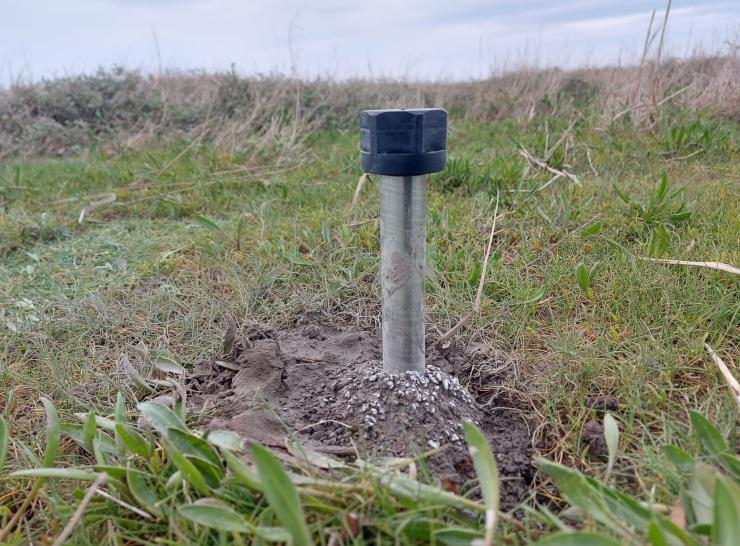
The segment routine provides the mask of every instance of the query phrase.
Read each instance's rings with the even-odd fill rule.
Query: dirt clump
[[[285,447],[285,437],[295,434],[305,446],[316,451],[340,455],[408,457],[432,451],[426,462],[430,471],[448,483],[463,484],[475,475],[463,436],[462,423],[465,418],[475,422],[485,433],[496,455],[502,479],[502,504],[511,505],[524,498],[533,476],[531,461],[531,439],[527,423],[518,412],[483,409],[452,372],[467,361],[463,351],[447,351],[444,357],[435,350],[428,351],[426,373],[385,374],[380,363],[382,354],[378,337],[372,333],[317,324],[307,324],[280,330],[267,326],[254,326],[235,342],[232,351],[222,358],[197,362],[189,377],[187,386],[191,405],[200,412],[209,427],[236,431],[248,439],[277,447]]]
[[[590,420],[584,424],[581,435],[582,439],[588,447],[588,452],[592,457],[599,458],[604,458],[607,456],[608,452],[603,425],[599,422],[595,420]]]

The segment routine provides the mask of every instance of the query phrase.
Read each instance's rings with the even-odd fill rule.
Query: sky
[[[651,0],[297,0],[0,0],[0,85],[82,73],[116,65],[155,73],[160,70],[226,70],[233,66],[239,73],[294,73],[306,77],[407,77],[415,79],[472,79],[524,65],[573,67],[635,62],[639,56],[652,9],[656,9],[656,25],[662,18],[665,2]],[[674,0],[668,25],[667,48],[672,54],[682,56],[697,47],[717,51],[728,39],[736,41],[740,32],[740,0]]]

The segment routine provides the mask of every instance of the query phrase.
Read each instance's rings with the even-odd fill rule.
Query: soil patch
[[[502,480],[502,505],[510,506],[523,498],[533,477],[530,428],[521,413],[502,409],[486,409],[476,402],[476,392],[469,393],[457,375],[469,368],[480,355],[466,355],[464,351],[448,350],[444,356],[435,350],[427,350],[427,373],[383,374],[380,360],[382,355],[379,338],[367,332],[309,323],[281,330],[266,326],[254,326],[235,342],[230,353],[221,358],[197,362],[187,381],[191,405],[202,414],[209,427],[236,431],[248,439],[277,447],[285,447],[285,435],[297,434],[303,444],[314,450],[339,456],[411,456],[430,451],[434,452],[426,461],[430,471],[457,489],[475,475],[463,437],[461,421],[469,418],[481,427],[495,452]]]

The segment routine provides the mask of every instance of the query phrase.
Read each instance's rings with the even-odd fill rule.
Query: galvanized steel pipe
[[[426,241],[426,175],[401,177],[393,176],[382,176],[380,183],[381,202],[380,211],[381,273],[382,307],[383,368],[386,373],[402,373],[408,371],[424,372],[425,366],[424,274]]]
[[[366,110],[360,114],[361,162],[364,172],[381,175],[381,210],[380,215],[383,364],[383,372],[397,374],[411,371],[423,374],[425,370],[424,274],[426,246],[426,185],[428,173],[443,171],[446,161],[447,112],[441,109],[403,109],[399,110]]]

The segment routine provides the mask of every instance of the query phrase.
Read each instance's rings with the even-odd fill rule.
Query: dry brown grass
[[[521,69],[481,81],[461,82],[422,82],[383,80],[298,80],[282,76],[241,77],[232,72],[216,74],[174,72],[152,77],[118,68],[87,75],[13,86],[0,92],[0,159],[46,155],[74,155],[94,144],[113,154],[157,140],[183,138],[196,144],[206,142],[234,151],[246,151],[249,158],[266,153],[279,157],[294,154],[302,140],[316,130],[353,127],[360,108],[422,106],[447,108],[453,116],[488,121],[510,118],[528,120],[539,114],[557,115],[575,110],[595,116],[595,122],[605,127],[617,119],[628,117],[637,128],[653,128],[664,109],[674,106],[740,120],[740,59],[737,46],[730,43],[722,55],[698,55],[686,60],[660,59],[660,51],[646,54],[641,65],[570,70],[552,69]]]

